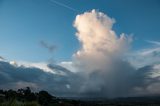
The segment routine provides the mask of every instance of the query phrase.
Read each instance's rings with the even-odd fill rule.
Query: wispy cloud
[[[50,52],[56,51],[55,50],[57,47],[56,46],[52,44],[53,45],[46,43],[48,42],[42,41],[40,41],[40,45],[45,48],[48,49],[49,53]]]
[[[50,2],[51,2],[62,7],[66,8],[75,12],[78,12],[78,10],[67,5],[62,3],[55,0],[50,0]]]
[[[127,57],[128,60],[132,65],[133,66],[137,68],[143,67],[148,65],[159,64],[160,62],[159,57],[160,59],[160,47],[155,47],[153,48],[149,48],[143,49],[136,51],[132,51]]]
[[[146,42],[156,45],[159,45],[160,47],[160,42],[158,41],[156,41],[146,40]]]

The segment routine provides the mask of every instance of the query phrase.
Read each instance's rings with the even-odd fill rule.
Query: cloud
[[[146,40],[146,42],[156,45],[160,46],[160,42],[158,41],[156,41]]]
[[[97,68],[105,68],[106,64],[106,62],[109,62],[113,57],[117,57],[122,56],[124,52],[128,49],[131,39],[131,38],[122,33],[119,38],[118,35],[116,35],[115,31],[112,30],[112,27],[115,22],[115,20],[114,19],[109,17],[103,13],[99,12],[95,10],[90,11],[92,12],[86,12],[84,13],[85,14],[77,15],[74,23],[74,27],[76,28],[78,32],[77,31],[76,35],[78,39],[81,44],[82,48],[79,50],[74,54],[74,58],[79,62],[84,63],[86,67],[88,67],[87,71],[91,70],[95,70]]]
[[[160,62],[159,57],[160,59],[160,47],[156,46],[158,47],[146,48],[148,49],[143,49],[136,51],[132,51],[132,53],[128,54],[127,59],[134,67],[138,68],[143,67],[149,65],[159,64]]]
[[[49,68],[47,63],[43,62],[29,62],[23,61],[19,61],[17,62],[13,62],[17,64],[15,65],[20,67],[21,66],[27,67],[25,68],[35,67],[40,69],[46,72],[52,73],[56,74],[53,70]],[[16,66],[13,64],[12,64],[12,65]],[[10,64],[12,63],[11,61]]]
[[[96,96],[111,97],[122,96],[127,95],[129,88],[133,86],[128,82],[128,78],[130,77],[132,72],[134,69],[128,62],[124,61],[123,60],[122,58],[125,54],[130,46],[131,39],[132,38],[123,33],[119,36],[116,33],[112,28],[115,21],[113,18],[111,18],[103,13],[95,10],[91,10],[93,11],[82,13],[84,14],[77,15],[75,20],[74,22],[74,26],[77,30],[77,31],[76,35],[81,45],[81,47],[73,56],[73,60],[74,68],[75,66],[81,78],[79,82],[81,84],[78,91],[81,96]],[[118,87],[119,89],[116,88]]]
[[[143,52],[134,53],[137,55],[131,56],[134,59],[132,60],[128,60],[128,50],[131,44],[132,38],[123,33],[119,37],[112,28],[115,21],[113,18],[111,18],[103,13],[94,10],[76,16],[76,18],[74,22],[74,26],[77,30],[76,35],[82,47],[73,55],[73,62],[66,62],[61,65],[70,69],[76,69],[76,73],[78,76],[77,85],[71,83],[71,87],[77,87],[78,96],[87,97],[115,97],[134,96],[138,96],[155,94],[159,91],[157,89],[153,89],[155,86],[159,88],[158,78],[160,76],[156,73],[159,73],[160,67],[155,70],[155,66],[152,61],[150,61],[153,57],[158,55],[159,48],[143,50]],[[132,64],[133,60],[139,59],[141,56],[145,56],[142,63],[145,63],[145,58],[150,57],[149,62],[150,63],[145,64],[140,67],[136,67]],[[143,90],[147,91],[149,92],[143,92]],[[141,63],[138,60],[137,63]],[[157,76],[158,77],[152,77]],[[156,51],[156,55],[155,54]]]
[[[6,60],[1,56],[0,56],[0,60]]]
[[[58,65],[62,66],[66,68],[75,73],[78,71],[74,63],[72,62],[74,61],[63,61],[62,63],[61,61]]]
[[[51,53],[55,51],[57,47],[55,45],[51,45],[44,41],[40,41],[40,45],[44,48],[46,48],[50,53],[51,51]]]
[[[57,96],[70,97],[112,97],[127,96],[148,95],[152,95],[159,94],[159,90],[160,80],[159,75],[160,77],[160,65],[145,66],[137,70],[134,69],[127,65],[129,63],[121,62],[117,64],[115,69],[110,70],[111,72],[110,73],[95,71],[89,74],[87,80],[86,78],[82,73],[76,72],[72,72],[69,70],[61,66],[53,64],[46,64],[46,66],[51,69],[50,70],[54,71],[54,73],[41,69],[36,66],[31,66],[20,65],[17,63],[18,65],[11,64],[8,62],[4,61],[0,61],[0,88],[3,89],[19,89],[19,88],[28,86],[32,88],[32,89],[36,91],[39,90],[46,90],[50,92],[52,94]],[[118,71],[113,71],[116,70]]]
[[[138,69],[136,74],[135,76],[137,76],[134,78],[138,79],[135,86],[134,87],[134,91],[132,95],[133,96],[141,95],[142,96],[155,96],[160,95],[160,89],[159,91],[160,87],[160,64],[157,64],[153,65],[145,66],[143,67]]]
[[[0,84],[0,88],[3,89],[17,89],[28,86],[37,91],[38,90],[46,90],[53,94],[53,95],[60,96],[65,96],[70,89],[69,90],[70,85],[69,82],[71,76],[72,78],[72,73],[68,70],[60,66],[51,64],[47,64],[48,68],[51,68],[49,69],[53,71],[56,73],[46,72],[45,70],[32,66],[29,67],[24,65],[18,65],[10,64],[9,62],[1,61],[0,62],[0,79],[1,77]],[[63,74],[62,74],[59,72],[63,72]]]
[[[160,83],[160,67],[159,60],[160,48],[158,47],[137,51],[130,54],[129,49],[131,45],[132,38],[123,33],[118,36],[112,28],[115,22],[115,19],[111,18],[105,14],[96,10],[92,10],[76,16],[76,18],[74,22],[74,26],[77,30],[76,36],[79,41],[81,45],[78,51],[73,54],[72,60],[68,62],[66,61],[55,64],[39,63],[17,62],[13,61],[13,62],[0,61],[0,88],[17,88],[24,87],[24,84],[31,87],[36,90],[43,89],[48,91],[53,94],[58,96],[75,97],[106,97],[111,98],[116,97],[135,96],[154,95],[159,94]],[[44,42],[40,42],[42,46],[50,50],[56,49]]]

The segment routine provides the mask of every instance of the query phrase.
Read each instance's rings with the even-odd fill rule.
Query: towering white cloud
[[[113,31],[112,27],[115,22],[115,20],[109,17],[103,13],[95,10],[93,10],[76,16],[76,18],[74,22],[74,26],[77,30],[77,31],[76,35],[81,45],[81,48],[73,55],[73,59],[72,66],[74,66],[77,71],[79,78],[76,83],[79,83],[76,85],[74,81],[72,85],[72,81],[71,83],[71,88],[73,88],[79,86],[78,89],[76,89],[79,94],[83,96],[98,96],[98,95],[111,97],[120,96],[124,96],[132,85],[127,82],[128,78],[130,77],[132,72],[130,71],[135,70],[128,64],[130,63],[124,62],[122,58],[130,45],[131,39],[132,38],[127,36],[123,33],[118,36],[114,30]],[[118,86],[121,89],[117,89]]]
[[[128,47],[131,40],[131,39],[124,34],[119,35],[121,36],[116,35],[115,31],[112,30],[112,27],[115,22],[115,20],[114,19],[109,17],[103,13],[95,10],[90,11],[92,12],[86,12],[83,14],[77,15],[74,23],[74,27],[76,28],[78,32],[77,31],[76,35],[81,44],[81,49],[76,52],[78,53],[74,54],[75,59],[82,65],[82,63],[84,64],[87,69],[87,71],[93,70],[100,69],[106,66],[106,62],[110,62],[113,58],[114,57],[121,56]]]

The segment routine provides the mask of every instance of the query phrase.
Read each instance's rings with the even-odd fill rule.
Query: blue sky
[[[32,61],[37,62],[42,61],[46,61],[52,57],[57,61],[63,61],[70,60],[72,56],[76,51],[79,47],[79,43],[75,35],[76,31],[77,30],[73,27],[73,23],[75,19],[76,15],[95,9],[101,11],[116,20],[116,22],[113,27],[117,34],[123,33],[132,34],[134,35],[134,40],[132,46],[133,50],[141,49],[143,48],[152,46],[151,44],[146,42],[146,40],[156,41],[160,40],[160,0],[83,0],[79,1],[71,0],[57,0],[57,2],[72,8],[76,10],[76,12],[70,9],[63,6],[59,5],[52,1],[48,0],[0,0],[0,54],[1,56],[10,60]],[[40,41],[44,41],[52,45],[52,44],[57,46],[55,52],[51,53],[44,48],[40,45]]]

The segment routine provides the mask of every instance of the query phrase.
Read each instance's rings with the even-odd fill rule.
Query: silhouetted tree
[[[43,106],[48,106],[49,104],[60,103],[58,102],[59,100],[57,98],[51,95],[46,91],[41,91],[37,93],[32,92],[30,88],[28,87],[27,87],[23,89],[19,89],[16,91],[11,89],[9,90],[5,90],[7,91],[0,90],[0,104],[5,101],[8,101],[12,103],[13,102],[17,101],[27,103],[25,102],[30,102],[32,101],[37,102]]]
[[[2,90],[0,90],[0,94],[4,94],[4,91]]]
[[[21,89],[18,89],[17,92],[17,99],[20,101],[24,102],[25,100],[24,96],[24,92],[23,91],[25,90]]]
[[[45,106],[49,104],[50,101],[51,103],[53,96],[48,93],[49,92],[44,91],[40,91],[38,95],[38,101],[41,105]]]
[[[6,99],[8,100],[12,100],[16,99],[17,94],[16,91],[15,91],[11,89],[7,91],[4,92],[6,92],[5,95]]]

